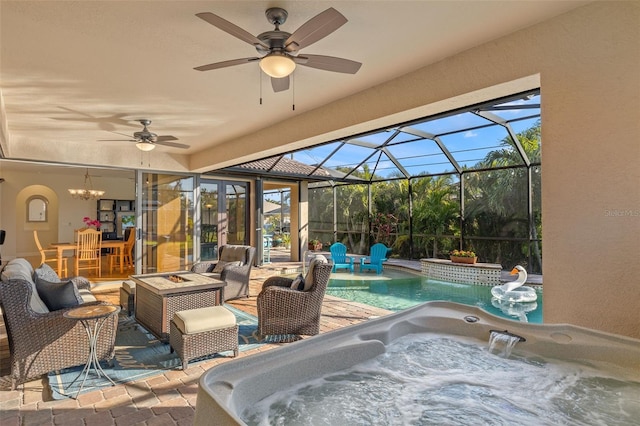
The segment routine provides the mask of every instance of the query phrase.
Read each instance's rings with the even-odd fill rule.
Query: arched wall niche
[[[27,222],[48,222],[48,206],[49,202],[45,197],[38,195],[29,197],[27,200],[26,211],[26,218]]]
[[[58,241],[58,234],[59,222],[58,218],[59,206],[59,200],[55,191],[48,187],[43,185],[31,185],[24,188],[17,194],[15,202],[16,210],[16,253],[17,257],[24,257],[39,256],[38,251],[33,238],[33,230],[37,230],[40,241],[43,247],[46,247],[53,243]],[[46,220],[29,220],[29,203],[34,200],[44,200],[46,203]]]

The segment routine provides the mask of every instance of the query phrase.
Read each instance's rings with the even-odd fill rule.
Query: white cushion
[[[313,278],[313,273],[314,269],[317,264],[327,264],[328,262],[324,255],[315,255],[311,260],[309,264],[309,269],[305,278],[304,288],[303,291],[307,291],[311,289],[314,283]]]
[[[10,279],[22,279],[28,282],[31,286],[32,294],[29,303],[32,310],[37,313],[45,313],[49,312],[47,307],[38,294],[33,278],[34,269],[26,259],[20,258],[16,258],[9,262],[2,271],[1,279],[7,281]]]
[[[97,300],[93,294],[87,289],[79,289],[77,290],[83,302],[83,303],[96,302]]]
[[[24,279],[29,281],[33,281],[33,276],[34,270],[30,263],[26,259],[20,258],[16,258],[7,263],[3,270],[1,276],[2,280],[17,279]]]
[[[174,314],[173,321],[181,332],[185,334],[194,334],[212,330],[228,328],[236,325],[236,317],[231,311],[221,306],[208,307],[196,309],[180,311]]]
[[[127,280],[122,282],[122,287],[130,294],[136,293],[135,292],[136,285],[135,282],[130,280]]]

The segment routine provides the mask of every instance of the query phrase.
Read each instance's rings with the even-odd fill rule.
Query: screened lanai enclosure
[[[536,90],[361,134],[227,169],[309,181],[309,239],[320,239],[326,247],[336,241],[344,242],[351,253],[366,254],[373,243],[382,242],[392,249],[392,256],[405,259],[446,258],[453,249],[473,250],[479,262],[498,263],[508,269],[520,263],[531,273],[541,273],[542,228],[541,205],[541,145],[540,92]]]

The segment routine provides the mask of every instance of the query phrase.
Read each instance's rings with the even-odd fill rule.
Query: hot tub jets
[[[203,374],[199,384],[194,425],[209,425],[214,418],[218,424],[265,424],[264,419],[286,419],[292,424],[293,411],[302,424],[313,424],[312,416],[330,417],[333,424],[348,424],[344,414],[360,413],[365,418],[372,414],[392,417],[378,418],[378,424],[389,424],[389,419],[416,414],[416,418],[403,417],[404,424],[438,424],[438,412],[429,404],[447,402],[444,410],[466,417],[469,412],[465,401],[469,394],[486,395],[487,411],[474,411],[465,423],[572,424],[588,424],[595,412],[604,424],[635,424],[640,412],[636,401],[640,386],[640,340],[568,325],[532,325],[496,317],[478,308],[456,303],[433,301],[393,314],[320,335],[265,352],[218,365]],[[396,409],[402,401],[413,400],[418,395],[423,398],[421,411]],[[508,340],[513,342],[513,354],[502,356],[486,347],[491,336],[498,340],[496,349],[504,353],[509,346]],[[569,383],[565,393],[550,393],[540,383],[544,378],[551,388],[555,383]],[[372,393],[380,391],[379,398],[373,398],[369,392],[353,391],[353,385],[360,389],[364,381],[373,384]],[[518,399],[527,405],[522,409],[515,409],[511,402],[514,395],[523,391],[527,394]],[[400,392],[408,388],[409,394],[396,399],[390,398],[390,386]],[[578,408],[574,399],[575,393],[589,395]],[[405,371],[409,379],[392,380]],[[461,377],[465,384],[451,378],[451,374]],[[378,381],[385,378],[385,385],[381,387]],[[421,381],[416,378],[435,375]],[[533,398],[528,393],[539,390]]]

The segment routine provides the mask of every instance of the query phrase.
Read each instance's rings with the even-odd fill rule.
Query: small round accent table
[[[118,314],[121,308],[113,305],[93,305],[89,306],[80,306],[64,313],[63,316],[68,319],[79,321],[84,327],[87,333],[89,345],[89,355],[87,361],[83,370],[69,386],[73,385],[80,377],[84,375],[81,385],[76,394],[76,399],[82,390],[91,369],[92,367],[98,377],[103,376],[115,386],[115,382],[108,377],[101,367],[97,355],[97,343],[99,334],[106,320],[111,317]]]

